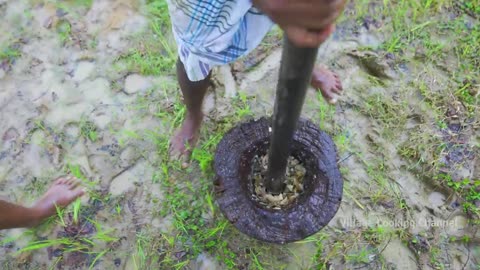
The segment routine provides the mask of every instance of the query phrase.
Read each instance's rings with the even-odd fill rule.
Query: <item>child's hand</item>
[[[254,6],[260,9],[282,28],[293,43],[301,47],[317,47],[333,32],[334,28],[333,24],[343,10],[347,0],[253,0]]]

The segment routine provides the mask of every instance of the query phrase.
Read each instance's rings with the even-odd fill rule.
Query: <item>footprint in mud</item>
[[[54,165],[55,168],[60,169],[60,168],[62,165],[62,163],[64,155],[64,151],[61,145],[57,145],[51,144],[46,147],[46,151],[49,159],[52,165]]]
[[[388,64],[385,59],[382,59],[382,57],[376,53],[371,51],[363,51],[353,50],[346,54],[356,59],[365,70],[371,75],[381,79],[394,79],[395,75]]]
[[[443,194],[439,192],[433,192],[429,194],[428,199],[432,207],[440,207],[446,203],[446,196]]]
[[[66,123],[63,128],[62,131],[63,136],[64,134],[64,139],[66,143],[72,146],[76,144],[78,141],[81,135],[81,129],[78,124],[77,124],[73,122],[69,123]]]
[[[237,61],[231,64],[232,73],[238,80],[237,76],[242,76],[242,73],[248,72],[250,70],[256,67],[266,58],[270,55],[272,50],[281,47],[282,44],[280,39],[272,35],[273,36],[267,36],[262,44],[256,48],[250,53]]]
[[[64,154],[64,150],[62,146],[62,140],[53,130],[46,126],[47,133],[43,130],[38,129],[33,131],[30,136],[30,141],[34,146],[27,144],[27,145],[36,149],[43,155],[46,155],[51,165],[53,165],[56,169],[60,169],[62,165]]]
[[[15,128],[11,127],[3,134],[2,139],[2,140],[5,144],[5,142],[9,142],[14,140],[18,138],[19,137],[19,133]]]
[[[0,151],[0,160],[4,159],[5,158],[10,155],[15,155],[13,154],[18,153],[18,146],[16,151],[15,147],[17,140],[20,135],[16,128],[11,127],[3,134],[2,139],[2,144],[3,142],[2,149],[4,151]]]
[[[137,74],[131,74],[125,78],[125,83],[123,91],[128,95],[133,95],[138,93],[139,92],[143,92],[152,87],[153,85],[151,79]]]
[[[109,15],[104,27],[104,31],[118,30],[122,28],[125,24],[128,19],[134,16],[137,10],[139,5],[137,1],[115,1],[111,8],[112,12]]]
[[[118,164],[116,159],[107,154],[91,154],[87,156],[89,166],[92,171],[100,180],[100,184],[104,187],[108,187],[113,179],[125,170]]]
[[[441,160],[444,166],[443,170],[451,175],[453,181],[458,182],[462,181],[465,179],[476,179],[473,177],[476,158],[476,153],[469,143],[474,132],[469,122],[463,119],[467,119],[468,115],[466,107],[460,101],[452,101],[447,105],[445,116],[445,122],[447,123],[447,127],[441,131],[443,140],[445,144],[444,155]]]

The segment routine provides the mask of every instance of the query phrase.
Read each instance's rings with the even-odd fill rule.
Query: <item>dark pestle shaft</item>
[[[268,161],[268,171],[265,184],[268,191],[274,194],[278,194],[282,192],[284,188],[284,180],[287,167],[288,158],[290,154],[293,138],[301,112],[305,97],[311,78],[312,72],[317,54],[318,48],[300,48],[294,45],[285,36],[284,40],[281,64],[274,108],[273,122]]]

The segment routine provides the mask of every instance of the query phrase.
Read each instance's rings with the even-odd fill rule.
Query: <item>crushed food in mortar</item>
[[[288,159],[286,175],[284,180],[285,186],[284,191],[278,195],[274,195],[268,192],[265,187],[263,181],[267,173],[268,165],[268,156],[255,156],[253,160],[253,174],[249,177],[253,184],[254,191],[252,195],[253,200],[265,207],[271,209],[281,209],[294,201],[303,191],[303,179],[306,173],[306,170],[302,164],[295,158],[291,156]]]

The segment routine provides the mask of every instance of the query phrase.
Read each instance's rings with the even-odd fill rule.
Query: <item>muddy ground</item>
[[[477,269],[480,264],[480,234],[478,226],[480,200],[479,61],[479,7],[476,2],[424,1],[357,1],[350,3],[334,34],[320,49],[318,60],[337,72],[343,82],[344,93],[336,106],[328,106],[314,89],[309,91],[303,113],[333,137],[338,149],[338,163],[344,178],[344,197],[338,214],[323,231],[300,242],[281,246],[260,243],[241,234],[223,218],[214,201],[211,164],[215,146],[226,131],[240,121],[271,114],[281,52],[281,32],[274,28],[259,49],[235,64],[215,69],[214,84],[205,101],[206,120],[201,141],[188,168],[168,159],[168,140],[180,123],[184,112],[174,72],[175,52],[164,2],[126,0],[60,1],[0,1],[0,137],[0,198],[30,206],[47,188],[55,177],[69,173],[79,177],[88,192],[76,209],[70,207],[38,228],[0,231],[0,268],[5,269],[366,269]]]

